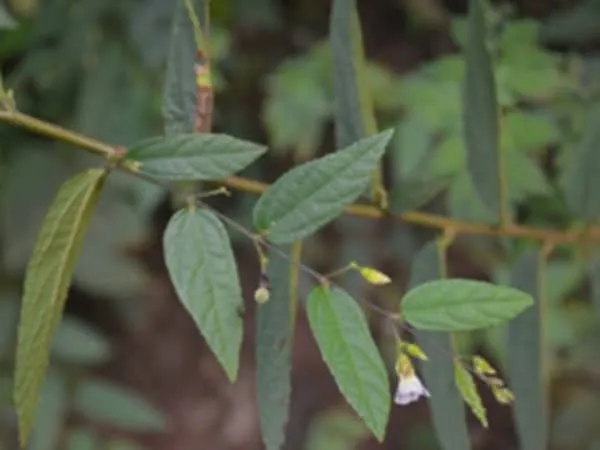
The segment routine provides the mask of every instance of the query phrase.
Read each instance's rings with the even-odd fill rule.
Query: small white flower
[[[399,405],[406,405],[417,400],[422,396],[426,397],[430,397],[430,392],[426,389],[417,376],[414,375],[406,377],[401,377],[397,389],[395,396],[395,403]]]

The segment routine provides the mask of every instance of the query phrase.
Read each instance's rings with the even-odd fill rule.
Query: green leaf
[[[506,168],[509,199],[514,202],[524,201],[527,197],[537,195],[552,195],[552,188],[546,178],[542,169],[528,156],[518,152],[511,152],[506,155]]]
[[[266,147],[247,141],[241,140],[224,134],[203,134],[195,133],[168,137],[158,137],[147,139],[132,146],[126,154],[126,160],[133,161],[140,163],[139,172],[146,175],[162,180],[179,181],[217,180],[235,174],[252,163],[266,151]]]
[[[469,0],[468,34],[465,52],[466,58],[466,75],[464,89],[464,131],[467,154],[467,166],[477,192],[487,207],[497,216],[501,207],[500,171],[501,167],[498,134],[498,109],[496,97],[496,90],[491,57],[486,47],[487,37],[485,20],[480,0]]]
[[[530,295],[510,287],[491,284],[486,282],[464,279],[447,279],[427,282],[410,290],[402,300],[401,307],[404,318],[417,328],[435,331],[465,331],[497,325],[511,319],[533,304],[533,300]]]
[[[77,257],[99,196],[106,171],[99,169],[91,169],[73,177],[62,185],[45,218],[27,269],[18,334],[15,376],[15,402],[19,419],[19,433],[22,446],[26,443],[32,427],[39,396],[48,362],[52,338],[61,318]]]
[[[356,302],[346,293],[339,289],[320,286],[313,289],[308,298],[307,309],[309,323],[321,353],[341,392],[380,442],[383,440],[390,410],[391,398],[386,368],[370,333],[364,314]]]
[[[68,398],[67,381],[62,374],[51,370],[45,380],[34,427],[32,433],[28,450],[45,450],[49,448],[57,448],[68,414]]]
[[[415,336],[418,344],[428,356],[428,361],[421,364],[425,384],[431,395],[429,399],[433,423],[440,447],[445,450],[469,450],[471,447],[464,409],[464,405],[455,384],[455,378],[452,358],[453,350],[451,334],[446,333],[415,330]],[[436,242],[432,242],[425,245],[415,257],[411,270],[410,287],[414,288],[426,282],[445,277],[445,256],[440,244]]]
[[[175,289],[180,299],[226,372],[228,379],[233,382],[237,377],[240,351],[243,335],[243,323],[240,316],[243,311],[244,305],[234,256],[226,230],[218,218],[210,212],[201,210],[197,211],[181,210],[170,219],[164,235],[164,248],[166,264]]]
[[[366,70],[361,28],[356,6],[356,0],[334,0],[330,17],[330,38],[333,60],[334,114],[336,127],[337,143],[339,147],[345,147],[365,137],[378,132],[374,114],[372,98],[366,80]]]
[[[310,162],[299,165],[282,176],[261,196],[254,209],[254,225],[262,232],[266,232],[272,242],[281,244],[300,240],[310,235],[342,213],[345,206],[356,200],[365,188],[394,132],[388,130],[360,141],[342,150]]]
[[[197,49],[194,39],[194,30],[183,0],[177,0],[176,5],[167,65],[162,111],[165,122],[165,131],[167,135],[173,135],[193,132],[195,128],[196,102],[197,103],[195,66]],[[191,0],[195,11],[202,11],[203,0]]]
[[[66,440],[67,444],[66,446],[67,450],[97,450],[99,442],[91,431],[82,428],[70,431]]]
[[[567,202],[570,208],[577,217],[589,221],[594,221],[600,217],[600,198],[598,194],[600,190],[600,179],[598,175],[598,167],[600,167],[600,153],[598,149],[600,145],[600,105],[596,105],[591,112],[587,130],[580,147],[578,155],[572,158],[565,174],[565,194]]]
[[[125,388],[100,379],[85,379],[78,384],[73,396],[73,406],[76,411],[93,420],[117,426],[128,431],[155,432],[166,430],[166,421],[164,415],[145,400],[132,391]]]
[[[427,158],[430,151],[434,144],[434,136],[432,126],[426,121],[420,117],[414,116],[407,116],[398,126],[393,140],[394,176],[403,179],[409,177],[416,172]]]
[[[597,40],[600,36],[600,30],[597,25],[600,18],[600,3],[596,0],[586,0],[576,4],[571,8],[565,11],[558,12],[548,18],[544,23],[540,31],[540,39],[545,45],[560,46],[588,45]]]
[[[59,360],[78,366],[85,366],[101,364],[109,358],[111,353],[111,346],[107,339],[95,329],[81,321],[72,317],[67,316],[62,321],[57,331],[54,336],[51,349],[53,357],[57,357]]]
[[[468,372],[462,364],[458,362],[454,362],[455,372],[455,377],[456,385],[464,400],[474,414],[486,429],[488,426],[487,413],[477,389],[476,385],[470,372]]]
[[[268,270],[268,278],[270,282],[270,299],[264,304],[258,306],[256,328],[257,388],[257,394],[262,438],[267,450],[279,450],[285,442],[285,427],[288,420],[291,389],[291,348],[293,336],[292,311],[290,296],[290,264],[273,254],[270,260]],[[290,254],[290,247],[281,249]]]
[[[510,322],[508,326],[507,351],[507,371],[511,389],[515,397],[515,419],[521,450],[530,450],[548,448],[548,404],[546,396],[546,372],[544,368],[544,362],[546,351],[542,341],[542,280],[541,255],[536,251],[529,251],[524,253],[512,269],[511,280],[511,285],[527,293],[535,299],[535,306]]]
[[[506,150],[519,150],[523,151],[540,150],[557,141],[559,136],[556,126],[544,117],[539,115],[520,111],[507,114],[503,123],[503,133],[502,138],[506,146]]]
[[[346,450],[354,448],[361,442],[369,437],[369,431],[359,419],[347,410],[333,409],[319,413],[315,418],[311,420],[310,427],[307,432],[306,443],[302,448],[305,450]]]

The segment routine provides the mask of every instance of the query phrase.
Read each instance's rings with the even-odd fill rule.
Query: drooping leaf
[[[345,147],[365,137],[377,132],[372,99],[365,78],[365,72],[366,68],[360,23],[356,7],[356,0],[334,0],[330,18],[330,38],[333,61],[334,113],[336,127],[337,143],[339,147]]]
[[[456,384],[464,400],[474,414],[486,429],[488,426],[487,413],[483,404],[472,375],[465,368],[462,364],[456,362],[454,363],[455,371],[455,378]]]
[[[51,349],[53,357],[57,357],[61,362],[65,362],[79,366],[102,364],[110,357],[111,351],[110,343],[99,331],[79,320],[68,316],[63,319],[54,336]]]
[[[475,187],[482,200],[497,217],[501,207],[500,164],[500,151],[498,143],[498,110],[492,60],[486,45],[487,37],[485,19],[482,8],[481,0],[469,0],[468,30],[465,53],[466,61],[466,73],[464,89],[464,132],[467,151],[467,166]]]
[[[590,221],[596,220],[600,215],[600,180],[597,175],[600,164],[600,153],[598,149],[600,145],[600,104],[591,111],[587,130],[580,147],[578,155],[571,159],[570,164],[566,170],[565,179],[565,194],[568,205],[573,212],[579,218]]]
[[[43,386],[40,402],[28,449],[31,450],[45,450],[49,448],[57,448],[67,417],[68,411],[68,396],[67,381],[63,375],[56,371],[50,370]]]
[[[510,322],[508,326],[507,349],[507,370],[511,389],[515,397],[514,413],[521,449],[530,450],[548,448],[548,405],[547,401],[544,362],[546,351],[542,341],[542,264],[541,255],[535,251],[528,251],[522,255],[513,268],[511,276],[511,285],[531,295],[535,300],[534,306]]]
[[[157,137],[145,140],[136,144],[130,148],[126,155],[126,159],[140,164],[139,171],[143,174],[163,180],[175,181],[180,180],[192,181],[221,179],[234,174],[248,166],[266,151],[266,147],[247,141],[241,140],[224,134],[199,134],[195,133],[168,137]]]
[[[128,431],[147,431],[151,432],[164,431],[166,427],[166,420],[164,415],[143,398],[132,391],[104,380],[91,378],[80,382],[74,392],[72,403],[76,411],[93,420],[117,426]]]
[[[456,386],[452,357],[448,356],[453,354],[452,336],[448,333],[414,330],[417,342],[428,356],[428,361],[421,364],[425,384],[431,395],[428,400],[431,408],[432,418],[439,444],[443,450],[467,450],[471,448],[463,403]],[[445,277],[445,256],[439,243],[433,242],[425,245],[419,252],[415,258],[411,269],[410,287],[414,288],[423,283]]]
[[[350,404],[362,418],[379,441],[383,440],[390,410],[391,398],[387,371],[369,330],[364,314],[354,299],[340,289],[320,286],[313,289],[308,298],[307,307],[309,323],[321,353],[340,390]]]
[[[77,257],[99,196],[106,171],[99,169],[90,169],[71,178],[62,185],[45,218],[28,266],[24,286],[24,292],[19,327],[15,374],[15,402],[19,419],[19,434],[22,445],[26,443],[32,426],[46,368],[48,364],[51,341],[62,314]]]
[[[197,211],[180,210],[170,220],[164,235],[164,248],[166,265],[177,294],[225,371],[230,381],[236,381],[239,364],[239,355],[243,334],[243,324],[240,316],[244,307],[235,259],[226,230],[218,218],[210,212],[201,210]]]
[[[197,49],[194,37],[194,29],[183,0],[176,0],[175,6],[174,20],[170,42],[162,110],[165,123],[165,131],[168,136],[193,132],[195,125],[196,101],[196,77],[194,67]],[[203,0],[191,0],[195,11],[202,11]]]
[[[466,279],[447,279],[427,282],[410,290],[404,297],[401,304],[401,308],[404,318],[417,328],[435,331],[465,331],[497,325],[513,318],[527,308],[533,305],[533,300],[529,294],[510,287],[497,285],[485,282]]]
[[[305,238],[342,213],[343,209],[360,195],[366,186],[392,136],[392,131],[388,130],[360,141],[342,150],[296,167],[282,176],[261,196],[254,209],[254,224],[262,232],[267,232],[270,240],[275,243],[288,243]]]
[[[290,287],[290,264],[273,254],[268,266],[268,276],[270,283],[270,297],[268,301],[258,307],[256,331],[257,385],[257,394],[262,436],[267,450],[279,450],[285,442],[285,427],[288,420],[291,389],[291,349],[293,328],[291,308],[295,306],[291,304]],[[288,246],[281,249],[288,253],[292,249]]]

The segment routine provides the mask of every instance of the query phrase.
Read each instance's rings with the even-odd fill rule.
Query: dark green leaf
[[[196,91],[196,77],[194,68],[197,50],[194,38],[194,30],[183,0],[176,0],[175,5],[175,12],[167,66],[167,71],[164,90],[163,107],[163,115],[165,122],[165,131],[167,135],[173,135],[193,132],[195,127],[196,104],[197,100]],[[190,0],[195,11],[202,11],[203,0]]]
[[[57,448],[67,417],[68,411],[68,398],[67,381],[62,374],[51,370],[45,380],[36,417],[36,421],[32,433],[28,450],[44,450]]]
[[[158,179],[171,181],[184,180],[192,181],[221,179],[234,174],[248,166],[266,151],[266,147],[247,141],[241,140],[224,134],[200,134],[196,133],[167,137],[155,137],[136,144],[130,148],[126,155],[127,160],[140,163],[139,172]]]
[[[471,446],[464,411],[464,405],[455,384],[453,361],[448,355],[453,355],[452,338],[449,333],[434,332],[415,330],[417,343],[428,356],[428,361],[421,364],[425,384],[431,395],[429,399],[433,423],[441,448],[445,450],[469,450]],[[438,243],[432,242],[423,247],[416,256],[411,271],[410,287],[414,288],[423,283],[445,277],[445,256]]]
[[[256,330],[257,388],[258,406],[263,440],[267,450],[279,450],[285,442],[285,427],[288,420],[291,389],[291,350],[293,325],[291,321],[290,276],[290,264],[273,254],[269,263],[268,272],[268,277],[270,281],[270,298],[265,304],[258,306]],[[291,250],[289,246],[283,249],[289,254]]]
[[[391,398],[387,371],[369,330],[364,314],[356,302],[345,292],[336,288],[331,288],[320,286],[313,289],[308,298],[307,308],[309,323],[315,337],[321,353],[340,390],[350,404],[362,418],[379,441],[383,440],[390,410]]]
[[[71,317],[65,317],[61,323],[54,337],[51,350],[53,355],[63,362],[67,362],[79,366],[100,364],[106,361],[110,357],[111,349],[110,344],[106,338],[96,330],[90,326],[79,320]]]
[[[202,211],[179,210],[170,220],[164,235],[164,248],[166,265],[177,294],[224,369],[230,381],[237,379],[239,356],[243,334],[243,324],[240,316],[244,307],[238,274],[228,235],[220,220],[212,212]]]
[[[571,159],[570,164],[565,175],[565,194],[568,205],[579,218],[591,221],[598,219],[600,215],[600,178],[598,174],[600,167],[600,127],[600,104],[591,111],[587,130],[580,147],[578,155]]]
[[[473,413],[486,429],[488,426],[487,413],[482,401],[471,373],[470,374],[460,362],[454,362],[455,370],[455,380],[462,397]]]
[[[542,280],[541,255],[535,251],[529,251],[523,254],[513,269],[511,276],[511,285],[531,295],[535,300],[534,306],[508,324],[507,355],[507,369],[510,386],[515,397],[515,417],[521,450],[536,450],[548,448],[548,407],[546,395],[545,371],[543,361],[545,357],[546,351],[542,341],[542,321],[541,310]]]
[[[377,132],[372,100],[366,79],[366,70],[360,22],[356,8],[356,0],[334,0],[330,17],[330,38],[333,60],[334,82],[334,112],[336,127],[337,141],[338,147],[345,147],[365,137]]]
[[[468,34],[465,52],[466,56],[466,74],[464,90],[464,129],[467,152],[467,166],[475,187],[480,197],[493,213],[497,216],[501,208],[500,175],[501,164],[499,164],[500,155],[498,141],[498,110],[494,77],[491,57],[486,46],[487,36],[485,20],[480,0],[469,0]]]
[[[86,379],[79,383],[74,393],[73,400],[73,406],[76,411],[93,420],[117,426],[129,431],[165,431],[166,423],[164,415],[145,400],[130,390],[100,379]]]
[[[48,362],[52,338],[61,318],[77,257],[99,196],[106,171],[98,169],[91,169],[70,179],[62,185],[45,218],[27,269],[18,334],[15,381],[15,400],[19,421],[19,431],[21,443],[25,445],[32,427],[39,396]]]
[[[344,207],[353,202],[363,191],[383,154],[392,136],[392,131],[388,130],[360,141],[342,150],[296,167],[282,176],[261,196],[254,209],[254,224],[262,232],[267,232],[270,240],[275,243],[288,243],[307,237],[342,213]]]
[[[464,279],[447,279],[427,282],[410,290],[403,298],[401,307],[404,318],[417,328],[435,331],[465,331],[497,325],[511,319],[533,304],[533,300],[530,295],[512,288],[479,281]]]

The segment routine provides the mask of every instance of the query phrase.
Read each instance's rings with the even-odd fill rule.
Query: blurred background
[[[152,185],[116,172],[110,177],[79,260],[64,319],[52,345],[52,360],[30,450],[87,449],[225,450],[262,448],[254,389],[253,293],[258,279],[257,260],[249,240],[231,232],[247,303],[246,334],[239,381],[231,386],[173,292],[163,261],[160,238],[172,210],[169,195]],[[164,131],[160,108],[174,0],[3,0],[0,5],[0,66],[7,86],[15,91],[19,109],[106,142],[126,146]],[[391,208],[399,212],[418,208],[472,221],[490,221],[467,176],[461,132],[461,86],[464,68],[461,52],[465,29],[466,0],[358,0],[369,67],[368,78],[381,128],[397,128],[386,162],[386,180],[391,189]],[[507,113],[501,137],[508,167],[511,205],[515,219],[528,224],[561,228],[573,223],[562,194],[564,168],[580,142],[590,108],[597,104],[600,92],[600,0],[518,0],[495,4],[491,17],[499,101]],[[243,175],[270,182],[291,166],[333,150],[332,116],[332,65],[327,41],[329,0],[212,0],[212,48],[215,65],[215,131],[268,144],[271,151]],[[59,185],[78,170],[100,162],[93,157],[2,124],[0,133],[0,450],[16,449],[16,422],[11,403],[15,334],[23,274],[43,217]],[[600,301],[591,299],[585,259],[573,248],[559,248],[546,267],[545,338],[551,352],[551,442],[555,449],[600,449]],[[406,449],[433,450],[438,448],[425,401],[393,410],[385,443],[377,444],[343,400],[326,369],[300,311],[294,344],[292,401],[285,450]],[[383,269],[394,279],[394,289],[375,292],[353,275],[344,276],[342,283],[351,293],[394,308],[406,286],[412,258],[424,242],[433,237],[431,231],[344,216],[305,243],[303,262],[324,273],[354,261]],[[449,275],[500,281],[507,275],[499,245],[488,239],[459,239],[448,254]],[[468,416],[474,449],[517,449],[510,408],[498,405],[483,387],[491,427],[486,430]],[[460,335],[460,352],[480,352],[502,370],[507,351],[502,328]],[[231,198],[212,198],[209,203],[249,228],[254,197],[236,192]],[[373,331],[389,361],[393,359],[393,342],[373,317]],[[301,291],[306,293],[311,281],[302,278]]]

